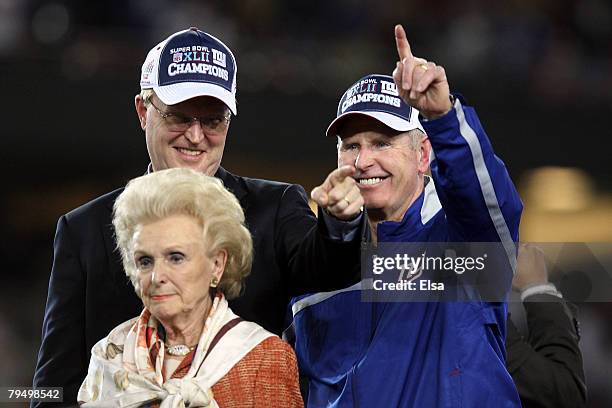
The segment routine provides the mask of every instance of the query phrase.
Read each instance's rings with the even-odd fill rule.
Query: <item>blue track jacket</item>
[[[504,344],[506,328],[507,304],[480,302],[419,302],[387,303],[361,302],[360,283],[353,287],[334,292],[308,295],[292,300],[293,328],[300,372],[309,378],[308,407],[405,407],[424,408],[447,407],[520,407],[520,401],[512,379],[506,369]],[[522,204],[502,161],[497,158],[473,108],[466,105],[462,98],[458,97],[452,110],[441,118],[423,122],[435,155],[431,163],[433,182],[427,184],[424,191],[408,210],[401,222],[386,222],[379,224],[377,234],[379,242],[503,242],[511,268],[506,268],[508,275],[516,266],[515,245],[517,241]]]

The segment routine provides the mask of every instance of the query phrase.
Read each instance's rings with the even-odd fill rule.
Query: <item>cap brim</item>
[[[235,96],[231,92],[220,86],[212,83],[192,82],[183,82],[169,85],[153,87],[154,92],[165,105],[173,105],[198,96],[208,96],[216,98],[225,103],[234,115],[237,115],[236,102]]]
[[[413,110],[413,120],[408,121],[395,115],[383,112],[371,111],[349,111],[351,112],[346,112],[337,117],[329,126],[326,132],[326,136],[337,136],[338,134],[337,130],[342,123],[350,116],[360,115],[370,117],[397,131],[404,132],[415,129],[419,129],[425,133],[424,129],[418,120],[418,113]]]

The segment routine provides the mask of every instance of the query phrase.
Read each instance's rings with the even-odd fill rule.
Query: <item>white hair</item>
[[[131,280],[136,292],[140,297],[140,285],[137,276],[137,269],[132,254],[133,237],[137,227],[141,224],[159,220],[172,215],[182,214],[192,216],[201,224],[203,231],[202,239],[206,241],[210,257],[222,249],[227,250],[228,256],[224,272],[217,288],[230,300],[241,294],[244,279],[250,272],[252,263],[253,251],[251,234],[246,227],[244,213],[236,197],[222,186],[221,181],[190,169],[180,168],[173,168],[156,172],[131,180],[115,202],[113,220],[118,248],[121,254],[125,273]]]

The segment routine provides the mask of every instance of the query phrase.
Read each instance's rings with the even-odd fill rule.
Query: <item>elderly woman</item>
[[[295,354],[287,344],[255,323],[243,321],[229,309],[227,301],[240,295],[243,280],[250,271],[252,256],[252,238],[244,225],[244,214],[237,200],[218,180],[190,170],[177,168],[157,172],[132,180],[115,203],[113,223],[125,270],[144,304],[141,315],[118,326],[94,346],[87,376],[80,389],[77,399],[86,406],[237,407],[280,406],[290,407],[303,405],[299,389]]]

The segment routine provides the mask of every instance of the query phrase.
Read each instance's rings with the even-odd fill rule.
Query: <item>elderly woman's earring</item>
[[[216,288],[219,282],[218,281],[217,277],[213,277],[211,283],[210,282],[210,287],[215,288]]]

